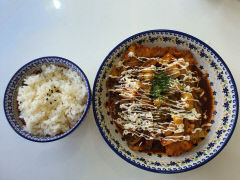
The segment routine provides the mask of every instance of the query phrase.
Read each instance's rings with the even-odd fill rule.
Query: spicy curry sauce
[[[189,151],[201,141],[207,135],[208,130],[211,126],[210,122],[213,109],[213,99],[211,87],[206,75],[197,67],[197,63],[190,51],[186,50],[181,50],[171,47],[162,48],[158,47],[149,48],[138,44],[136,44],[129,47],[120,61],[113,69],[107,80],[106,85],[108,92],[108,99],[106,103],[107,107],[114,122],[121,134],[126,140],[128,145],[132,150],[139,151],[177,156],[184,152]]]

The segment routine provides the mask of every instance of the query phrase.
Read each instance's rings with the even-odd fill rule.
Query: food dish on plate
[[[52,56],[48,57],[42,57],[29,62],[19,69],[12,77],[7,86],[4,96],[4,109],[7,120],[15,132],[24,138],[36,142],[49,142],[61,139],[61,138],[65,137],[75,130],[83,120],[87,113],[90,106],[91,92],[90,86],[87,77],[81,69],[74,63],[64,58]]]
[[[107,103],[109,110],[114,122],[132,150],[171,155],[176,156],[182,153],[190,150],[202,140],[206,136],[208,131],[211,126],[210,122],[213,109],[213,101],[212,90],[209,82],[205,74],[197,67],[197,63],[190,51],[167,47],[164,48],[156,47],[149,48],[142,45],[136,44],[130,46],[117,66],[115,64],[106,84],[109,95]]]
[[[18,103],[18,108],[20,112],[20,117],[23,121],[24,127],[26,131],[32,134],[39,136],[55,136],[66,132],[74,126],[81,117],[86,107],[87,97],[87,88],[83,80],[78,73],[68,68],[51,64],[49,65],[44,65],[37,70],[31,75],[25,78],[22,86],[19,87],[17,99]]]
[[[238,114],[238,95],[235,83],[230,71],[221,57],[210,47],[205,43],[194,37],[185,33],[171,30],[151,30],[136,34],[126,39],[120,43],[108,54],[99,68],[94,82],[93,91],[93,110],[96,123],[102,136],[111,149],[120,157],[127,162],[135,166],[145,170],[161,173],[176,173],[183,172],[197,168],[208,162],[216,156],[223,149],[230,139],[236,125]],[[170,47],[182,50],[190,51],[197,63],[195,65],[207,78],[211,86],[212,92],[207,92],[213,99],[213,105],[209,120],[208,133],[204,140],[199,142],[197,146],[186,152],[182,150],[176,152],[184,152],[177,156],[167,156],[157,152],[146,150],[137,151],[130,148],[128,140],[122,136],[121,128],[118,128],[111,115],[114,111],[114,104],[111,110],[105,106],[109,107],[109,99],[110,93],[106,86],[108,79],[113,71],[114,67],[121,66],[124,57],[129,58],[127,51],[131,46],[137,44],[148,47],[162,47],[160,48]],[[166,82],[164,76],[160,75],[156,77],[156,82]],[[148,77],[154,79],[154,76],[147,74],[146,78]],[[130,94],[134,94],[135,89],[133,88]],[[130,56],[137,56],[130,52]],[[137,55],[139,57],[143,55]],[[197,144],[191,144],[194,146]]]

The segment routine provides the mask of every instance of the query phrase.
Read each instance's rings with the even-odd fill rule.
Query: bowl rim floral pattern
[[[238,93],[236,85],[233,77],[231,73],[231,72],[226,64],[216,51],[214,50],[208,45],[202,41],[197,38],[186,33],[181,32],[173,30],[162,29],[159,29],[155,30],[150,30],[141,32],[131,36],[124,40],[114,47],[106,57],[99,68],[96,75],[95,81],[94,81],[92,102],[93,104],[93,111],[96,123],[99,130],[103,138],[108,145],[116,154],[129,163],[139,168],[150,171],[160,173],[169,173],[167,174],[185,172],[191,170],[192,170],[205,164],[211,160],[219,154],[226,145],[230,139],[234,131],[237,122],[239,110],[239,104]],[[205,160],[204,158],[201,162],[191,166],[187,166],[186,168],[176,169],[168,169],[166,168],[162,169],[152,168],[149,166],[140,164],[135,161],[128,158],[118,151],[118,148],[114,147],[114,146],[102,130],[100,121],[98,118],[96,101],[97,85],[98,84],[101,73],[107,61],[114,53],[120,47],[125,45],[126,43],[143,36],[146,34],[150,34],[150,33],[154,34],[158,33],[175,34],[180,37],[181,36],[196,42],[198,44],[199,44],[208,50],[210,50],[214,55],[214,57],[218,58],[220,62],[225,67],[227,72],[233,86],[233,88],[231,87],[232,88],[234,92],[232,92],[235,96],[235,114],[237,114],[233,116],[233,123],[227,137],[225,139],[223,143],[209,158],[207,155]]]
[[[72,133],[79,125],[84,119],[90,107],[91,101],[91,90],[89,82],[87,77],[81,68],[70,60],[61,57],[55,56],[44,56],[46,57],[41,57],[30,61],[17,70],[11,78],[7,85],[4,95],[3,103],[5,116],[9,124],[16,133],[22,137],[26,139],[34,142],[38,142],[42,143],[55,141],[67,136],[68,135]],[[7,110],[7,101],[13,101],[9,98],[8,100],[8,92],[11,87],[11,84],[16,76],[20,82],[23,78],[18,78],[18,77],[21,72],[27,72],[32,70],[31,68],[25,71],[24,70],[24,68],[26,68],[31,65],[39,62],[43,64],[54,64],[65,65],[68,67],[73,67],[78,70],[78,73],[82,78],[86,85],[88,94],[87,102],[86,107],[81,117],[78,121],[71,129],[66,132],[56,136],[50,137],[33,136],[32,134],[26,132],[22,133],[19,132],[19,131],[11,121],[10,115]],[[19,88],[16,84],[16,89],[12,91],[15,91]],[[11,113],[15,113],[13,109]],[[23,77],[27,75],[24,73]],[[35,68],[37,67],[32,67]]]

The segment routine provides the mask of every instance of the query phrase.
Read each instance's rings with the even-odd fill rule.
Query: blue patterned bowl
[[[93,109],[96,123],[104,139],[114,152],[129,163],[145,170],[161,173],[176,173],[183,172],[194,169],[206,163],[212,159],[222,150],[229,140],[234,130],[237,120],[239,103],[237,89],[231,73],[229,69],[220,56],[209,46],[200,40],[190,35],[181,32],[169,30],[151,30],[134,35],[128,38],[115,47],[108,55],[103,62],[99,69],[94,83],[93,94]],[[180,49],[189,49],[194,55],[199,64],[198,65],[201,70],[207,73],[213,89],[213,95],[215,99],[214,108],[211,131],[208,133],[207,137],[192,150],[177,157],[173,157],[163,156],[132,151],[127,145],[125,140],[121,136],[110,117],[108,110],[104,107],[104,103],[107,99],[106,94],[107,91],[105,86],[107,78],[114,64],[116,64],[129,46],[136,43],[150,46],[157,46],[164,47],[169,46],[176,47]]]
[[[84,118],[90,106],[91,92],[88,80],[85,74],[84,73],[77,65],[70,61],[66,59],[59,57],[44,57],[37,59],[30,62],[25,65],[16,72],[10,81],[6,89],[4,97],[4,109],[6,117],[8,121],[11,126],[15,131],[17,133],[21,136],[29,140],[37,142],[48,142],[57,140],[62,138],[73,132],[82,121]],[[26,76],[30,75],[40,67],[44,64],[54,64],[64,66],[72,69],[78,73],[83,79],[86,84],[88,90],[88,94],[87,105],[85,110],[82,116],[73,128],[66,132],[57,136],[51,137],[45,137],[35,136],[25,131],[24,131],[22,122],[19,118],[19,113],[17,109],[17,103],[16,99],[17,95],[18,87],[21,86]]]

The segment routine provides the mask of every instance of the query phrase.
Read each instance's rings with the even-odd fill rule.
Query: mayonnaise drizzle
[[[153,139],[158,139],[160,140],[165,139],[173,141],[177,141],[190,140],[190,136],[176,135],[176,134],[184,132],[184,124],[175,125],[173,121],[167,122],[161,122],[162,116],[169,116],[173,115],[188,119],[189,120],[200,120],[202,115],[194,108],[190,110],[186,110],[186,104],[187,100],[183,98],[180,100],[176,100],[168,99],[164,101],[165,105],[158,107],[153,104],[150,95],[150,90],[142,89],[141,85],[147,86],[151,86],[151,80],[148,79],[149,75],[145,72],[160,72],[162,71],[167,72],[171,79],[169,83],[169,90],[168,95],[179,93],[183,94],[186,93],[192,93],[193,90],[199,89],[199,87],[191,87],[190,84],[199,82],[200,80],[189,68],[189,63],[182,58],[176,59],[171,59],[171,63],[169,63],[165,60],[158,57],[151,58],[143,57],[137,57],[133,52],[129,52],[128,56],[133,57],[144,62],[148,60],[156,60],[160,62],[161,66],[157,67],[153,65],[146,67],[141,66],[132,68],[128,66],[124,66],[122,61],[118,63],[117,67],[124,67],[125,70],[121,72],[121,76],[114,76],[110,75],[109,77],[118,79],[118,84],[108,91],[117,92],[123,98],[115,103],[120,104],[121,111],[118,114],[119,118],[115,119],[116,122],[124,127],[123,135],[129,134],[136,135],[140,137],[143,137],[148,140]],[[166,136],[164,139],[161,135],[167,132],[172,132],[175,136]],[[181,70],[186,73],[181,73],[182,79],[175,78],[175,76],[179,75]],[[201,128],[196,128],[192,133],[203,130]],[[194,101],[199,101],[196,99],[190,99]],[[201,96],[205,94],[202,92]]]

